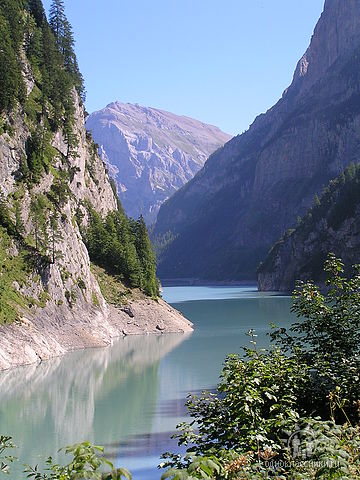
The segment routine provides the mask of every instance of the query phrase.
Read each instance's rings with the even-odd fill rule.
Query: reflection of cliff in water
[[[98,443],[113,443],[123,434],[151,431],[152,419],[156,407],[158,384],[158,370],[159,360],[182,342],[186,335],[168,335],[128,337],[119,339],[112,347],[75,352],[43,363],[6,371],[0,374],[0,433],[12,435],[20,448],[15,453],[25,461],[34,463],[34,455],[38,453],[44,455],[53,454],[62,446],[86,439]]]

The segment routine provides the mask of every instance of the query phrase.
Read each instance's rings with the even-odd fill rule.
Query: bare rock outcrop
[[[125,103],[115,102],[108,105],[103,109],[93,113],[87,118],[86,127],[91,131],[95,141],[99,144],[102,157],[117,184],[119,196],[127,214],[137,219],[141,213],[148,224],[153,223],[161,204],[172,194],[190,180],[204,164],[209,155],[232,137],[218,128],[184,116],[180,116],[158,109]]]
[[[21,365],[41,362],[55,356],[60,356],[70,351],[83,348],[100,347],[111,345],[114,339],[121,336],[151,334],[188,333],[192,332],[192,324],[177,311],[162,300],[154,300],[141,296],[130,301],[128,305],[133,313],[132,319],[121,309],[105,303],[100,307],[96,307],[83,300],[72,312],[65,306],[58,306],[49,301],[47,306],[36,316],[29,318],[24,317],[22,321],[6,326],[0,326],[0,370],[6,369]],[[157,328],[159,324],[163,325],[161,331]]]

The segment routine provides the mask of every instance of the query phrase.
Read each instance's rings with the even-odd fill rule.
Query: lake
[[[12,435],[18,448],[14,454],[30,465],[43,464],[44,458],[51,454],[56,460],[63,461],[62,454],[56,453],[60,447],[85,440],[105,446],[106,455],[117,465],[125,466],[132,471],[135,480],[150,480],[160,478],[160,472],[156,469],[161,452],[177,449],[176,441],[169,440],[178,422],[187,418],[184,404],[187,393],[216,387],[224,358],[229,353],[241,353],[243,345],[250,345],[246,332],[255,328],[259,348],[268,345],[269,324],[272,322],[280,326],[288,326],[293,319],[290,314],[291,298],[284,296],[257,292],[254,287],[192,287],[163,287],[163,297],[195,324],[193,334],[125,337],[116,340],[111,347],[79,351],[36,365],[0,372],[0,434]],[[15,465],[10,479],[20,479],[21,465]]]

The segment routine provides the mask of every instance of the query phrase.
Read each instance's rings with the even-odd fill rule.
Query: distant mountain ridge
[[[120,198],[127,214],[135,218],[142,214],[148,224],[153,223],[161,204],[172,194],[190,180],[203,165],[210,154],[229,140],[231,136],[212,126],[191,118],[152,108],[117,101],[109,104],[103,109],[93,113],[87,119],[86,126],[92,133],[94,140],[99,144],[102,157],[117,185]]]
[[[265,256],[270,246],[288,228],[295,225],[297,215],[303,215],[312,203],[314,194],[319,192],[351,162],[360,158],[360,17],[360,1],[326,0],[323,13],[316,26],[308,49],[297,65],[292,83],[274,107],[264,114],[258,116],[247,132],[234,138],[209,158],[204,167],[187,185],[174,195],[161,207],[153,234],[160,244],[163,238],[171,238],[162,252],[158,272],[161,278],[192,278],[226,280],[255,279],[257,265]]]

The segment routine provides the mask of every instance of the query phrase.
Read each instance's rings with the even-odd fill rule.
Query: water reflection
[[[108,348],[96,349],[75,352],[64,357],[51,360],[36,366],[32,365],[0,373],[0,432],[12,435],[19,446],[16,455],[26,462],[34,464],[38,461],[36,454],[53,455],[60,447],[86,439],[97,443],[110,444],[123,435],[138,434],[151,431],[152,419],[156,410],[158,390],[158,369],[160,359],[183,342],[187,335],[160,335],[156,336],[127,337],[117,340],[114,345]]]
[[[202,290],[197,287],[187,287],[190,291],[171,291],[176,307],[195,324],[195,331],[190,335],[168,335],[127,337],[120,339],[110,348],[81,351],[34,366],[16,369],[0,374],[0,432],[13,435],[20,448],[16,454],[28,463],[37,464],[36,454],[53,455],[59,447],[86,439],[106,446],[106,453],[119,465],[126,465],[134,474],[134,480],[161,478],[156,466],[163,451],[176,450],[176,442],[169,439],[177,423],[185,419],[186,411],[184,407],[186,394],[216,387],[224,358],[229,353],[241,353],[243,345],[250,345],[245,333],[252,328],[256,330],[259,347],[269,344],[269,325],[272,321],[280,326],[288,326],[292,321],[289,298],[258,294],[251,289],[238,288]],[[213,292],[215,300],[205,300]],[[21,478],[14,470],[13,479]]]

